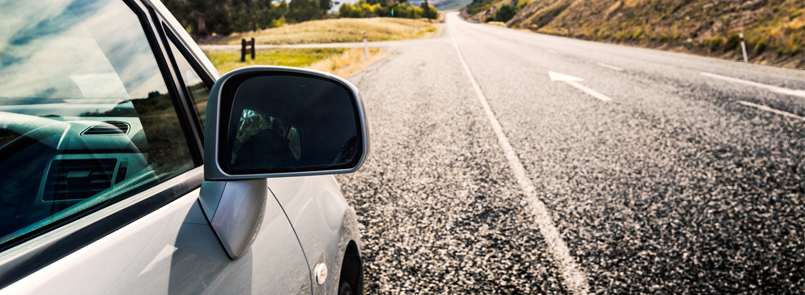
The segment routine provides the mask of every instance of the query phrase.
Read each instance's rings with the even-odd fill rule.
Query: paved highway
[[[363,248],[368,292],[375,294],[445,293],[522,294],[545,293],[805,293],[805,109],[805,72],[577,40],[467,23],[449,13],[443,34],[434,39],[384,43],[394,54],[350,78],[361,90],[370,120],[373,153],[359,173],[337,176],[364,226]]]

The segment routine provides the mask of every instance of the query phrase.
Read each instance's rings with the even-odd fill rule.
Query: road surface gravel
[[[355,208],[363,227],[363,244],[368,294],[398,294],[449,293],[509,294],[566,293],[564,283],[528,210],[524,208],[523,198],[451,43],[452,35],[491,106],[572,254],[586,275],[591,293],[690,293],[805,293],[805,122],[741,105],[738,101],[746,101],[805,116],[805,100],[755,87],[709,78],[700,74],[706,72],[797,90],[805,89],[805,74],[801,71],[785,70],[665,52],[581,41],[466,23],[449,14],[444,35],[427,41],[401,42],[389,47],[396,53],[351,79],[361,91],[369,115],[373,152],[363,168],[355,174],[337,176],[348,199]],[[614,99],[604,103],[565,83],[550,81],[548,70],[584,79],[580,83]],[[624,69],[619,72],[600,63]]]

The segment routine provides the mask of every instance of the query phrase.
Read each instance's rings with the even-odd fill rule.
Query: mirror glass
[[[352,168],[358,164],[362,150],[361,129],[355,98],[349,89],[336,81],[309,75],[286,73],[262,74],[235,80],[222,90],[222,115],[227,114],[221,119],[228,122],[226,134],[222,134],[219,146],[226,147],[220,150],[219,163],[227,173],[235,174],[304,171]],[[226,110],[227,105],[232,109]]]

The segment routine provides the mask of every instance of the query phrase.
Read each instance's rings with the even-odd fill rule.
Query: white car
[[[356,171],[369,151],[367,124],[357,89],[347,81],[326,73],[287,67],[245,67],[220,76],[207,58],[162,4],[152,0],[41,0],[37,1],[0,1],[0,127],[0,294],[363,294],[363,283],[358,222],[332,174]]]

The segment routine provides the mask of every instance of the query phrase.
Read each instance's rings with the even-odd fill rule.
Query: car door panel
[[[197,201],[198,189],[92,243],[1,290],[0,294],[186,294],[190,293],[207,294],[310,294],[310,276],[305,259],[295,235],[276,199],[269,197],[261,231],[256,238],[254,245],[243,257],[235,260],[229,259],[210,228]]]

